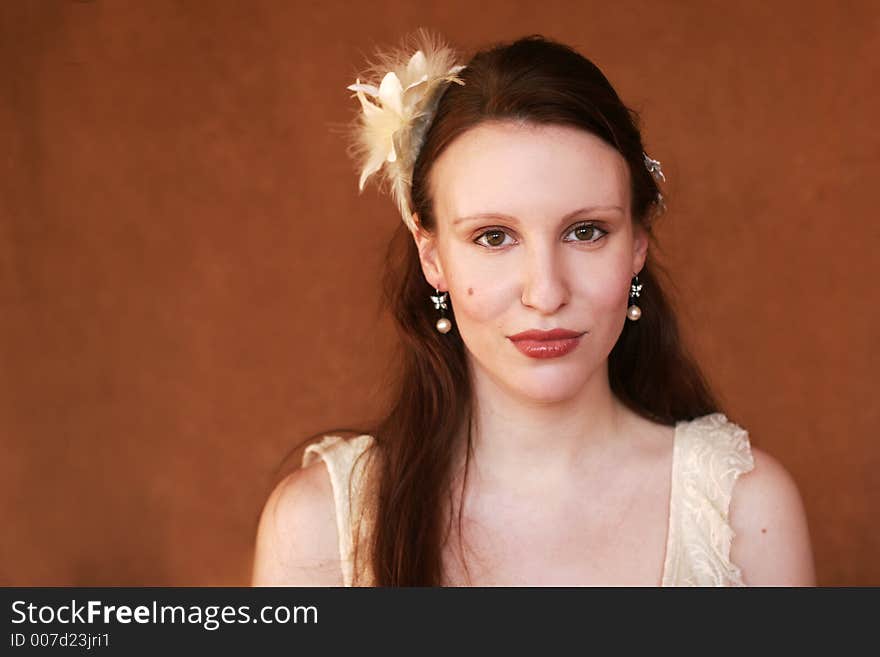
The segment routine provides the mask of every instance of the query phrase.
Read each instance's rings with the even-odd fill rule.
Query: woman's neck
[[[632,414],[611,392],[606,369],[600,368],[575,396],[552,403],[537,403],[503,387],[476,366],[472,368],[474,397],[473,452],[468,469],[468,478],[474,476],[481,482],[495,486],[514,486],[521,490],[532,489],[546,491],[561,487],[609,463],[626,446],[621,443]],[[461,467],[464,462],[466,425],[462,430],[456,464]]]

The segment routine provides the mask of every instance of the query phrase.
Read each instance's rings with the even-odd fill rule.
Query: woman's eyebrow
[[[499,219],[506,220],[517,224],[519,220],[514,216],[501,213],[488,212],[469,215],[457,218],[453,221],[453,225],[474,220]],[[561,218],[560,223],[565,222],[580,214],[598,210],[616,210],[622,213],[624,212],[622,207],[615,205],[598,205],[583,207],[573,211]]]

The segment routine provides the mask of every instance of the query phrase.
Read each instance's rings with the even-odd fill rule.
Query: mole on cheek
[[[472,288],[468,288],[468,295],[473,295],[473,290]]]

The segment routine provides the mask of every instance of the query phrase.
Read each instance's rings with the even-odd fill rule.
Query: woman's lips
[[[577,347],[583,333],[562,329],[555,329],[548,331],[530,330],[514,335],[509,338],[520,352],[529,357],[539,359],[560,357],[569,353]]]

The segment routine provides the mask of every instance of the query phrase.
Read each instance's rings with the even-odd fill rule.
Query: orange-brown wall
[[[880,134],[880,9],[876,2],[491,2],[384,0],[369,3],[268,1],[144,2],[10,0],[0,4],[0,516],[0,585],[182,585],[247,583],[256,522],[279,462],[293,443],[326,427],[356,425],[375,413],[379,379],[395,339],[390,320],[377,312],[382,249],[400,219],[389,200],[371,190],[360,196],[339,128],[358,108],[346,88],[375,45],[390,45],[420,25],[436,30],[465,52],[491,41],[538,33],[569,43],[594,60],[642,117],[647,150],[664,164],[670,210],[657,229],[685,332],[735,420],[749,429],[753,442],[781,460],[797,479],[807,507],[821,585],[880,585],[880,431],[877,379]]]

